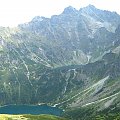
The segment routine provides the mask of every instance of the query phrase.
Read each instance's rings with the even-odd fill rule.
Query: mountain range
[[[13,104],[39,104],[44,103],[50,105],[59,107],[65,109],[64,117],[75,120],[79,120],[80,117],[83,120],[94,120],[98,119],[103,120],[109,120],[118,117],[118,120],[120,119],[120,50],[120,15],[115,12],[112,12],[104,10],[100,10],[91,5],[87,6],[78,10],[70,6],[64,9],[64,11],[59,15],[55,15],[50,18],[41,17],[37,16],[33,18],[30,22],[23,24],[17,25],[19,26],[14,28],[4,27],[0,27],[0,105]]]

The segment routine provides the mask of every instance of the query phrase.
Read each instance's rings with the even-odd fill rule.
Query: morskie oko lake
[[[56,107],[52,107],[47,105],[8,105],[4,106],[1,106],[0,109],[0,114],[30,114],[34,115],[45,114],[49,114],[58,116],[62,116],[61,115],[63,111],[63,110]]]

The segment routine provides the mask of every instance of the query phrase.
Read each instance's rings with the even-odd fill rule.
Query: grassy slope
[[[98,112],[97,107],[95,104],[95,106],[91,106],[83,107],[72,110],[65,111],[67,112],[64,114],[65,117],[70,119],[71,120],[80,120],[78,119],[83,120],[120,120],[120,108],[115,105],[110,106],[110,107],[103,110],[99,110]]]
[[[66,120],[66,119],[58,117],[51,115],[13,115],[1,114],[0,116],[0,120]]]

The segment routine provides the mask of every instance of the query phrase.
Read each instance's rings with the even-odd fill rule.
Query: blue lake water
[[[30,105],[7,105],[9,106],[4,106],[0,107],[0,114],[31,114],[35,115],[44,114],[49,114],[59,116],[61,115],[63,111],[61,111],[63,110],[58,108],[45,105],[38,105],[34,106]]]

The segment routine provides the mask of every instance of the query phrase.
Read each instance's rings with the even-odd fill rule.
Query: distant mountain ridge
[[[45,36],[46,40],[45,44],[47,45],[45,46],[49,46],[52,51],[52,52],[56,51],[56,47],[57,45],[63,54],[62,56],[59,52],[60,58],[58,58],[59,62],[57,61],[56,60],[57,64],[61,64],[61,56],[65,57],[65,59],[64,63],[69,64],[67,65],[74,64],[83,64],[87,63],[88,57],[86,56],[95,56],[93,55],[97,53],[94,53],[95,49],[97,49],[98,45],[100,47],[99,49],[103,49],[103,44],[105,45],[104,47],[108,46],[109,43],[110,45],[112,41],[108,38],[112,36],[108,34],[112,34],[116,31],[115,30],[120,23],[120,17],[117,13],[106,11],[99,10],[90,4],[89,6],[80,9],[79,11],[74,8],[70,6],[66,8],[65,9],[62,14],[54,16],[53,15],[50,19],[41,17],[34,18],[31,22],[27,24],[21,25],[21,29],[28,29],[26,30],[31,31],[35,34],[38,34],[42,36]],[[66,54],[70,54],[66,51],[65,53],[63,49],[67,49],[68,49],[71,55],[72,55],[71,58],[66,58]],[[102,41],[97,38],[101,36],[101,34],[103,35],[106,40]],[[77,51],[80,57],[76,56]],[[80,59],[82,55],[83,59]],[[67,63],[70,61],[72,63]],[[100,29],[102,33],[100,33]],[[52,44],[51,46],[49,45]],[[47,56],[50,57],[52,56]],[[79,63],[78,61],[79,58]]]

